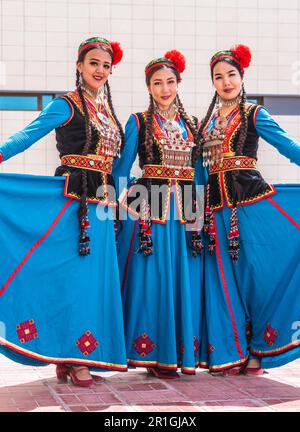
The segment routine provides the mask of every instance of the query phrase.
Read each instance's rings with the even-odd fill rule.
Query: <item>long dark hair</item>
[[[149,164],[153,158],[153,118],[155,107],[153,96],[150,93],[150,99],[149,106],[147,112],[146,124],[145,147],[146,159]],[[194,122],[192,118],[187,114],[180,99],[177,94],[177,99],[178,109],[179,113],[189,128],[194,138],[194,141],[196,145],[196,149],[198,147],[197,143],[198,143],[199,138],[197,130],[197,126]],[[176,77],[177,83],[181,82],[181,78],[179,72],[175,68],[164,65],[158,65],[154,68],[146,75],[146,84],[149,89],[151,79],[155,72],[162,69],[168,68],[173,72]],[[195,163],[197,158],[200,154],[196,155],[196,151],[193,154],[193,164]]]
[[[76,73],[76,86],[82,105],[84,114],[85,122],[86,141],[82,151],[82,155],[86,155],[89,153],[92,143],[92,131],[90,119],[88,110],[87,106],[80,83],[80,74],[77,68]],[[81,183],[82,188],[81,192],[80,205],[78,213],[79,221],[82,235],[82,223],[83,219],[87,216],[88,209],[87,204],[88,185],[87,178],[87,173],[85,169],[80,170],[82,174]],[[110,88],[107,80],[105,86],[108,99],[108,103],[112,114],[115,120],[118,127],[121,138],[121,151],[123,150],[125,141],[124,132],[120,122],[117,117],[113,106]],[[77,63],[83,62],[86,55],[90,50],[95,49],[94,45],[93,47],[88,48],[81,53],[78,58]],[[112,52],[109,50],[102,47],[97,48],[109,53],[112,58]]]

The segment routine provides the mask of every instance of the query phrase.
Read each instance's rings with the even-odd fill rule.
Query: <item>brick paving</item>
[[[228,411],[241,412],[277,412],[300,411],[300,359],[283,367],[269,370],[267,374],[258,377],[238,376],[229,377],[213,376],[202,370],[197,372],[196,376],[189,376],[183,375],[179,380],[161,380],[147,375],[144,369],[131,370],[127,373],[114,373],[106,372],[100,374],[105,378],[105,382],[96,384],[93,388],[82,388],[73,386],[70,382],[66,384],[58,384],[55,377],[55,367],[51,365],[43,367],[31,367],[18,364],[11,361],[0,355],[0,412],[154,412],[224,412]]]

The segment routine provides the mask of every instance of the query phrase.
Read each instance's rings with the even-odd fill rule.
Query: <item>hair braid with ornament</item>
[[[153,96],[150,93],[150,101],[149,106],[147,112],[146,123],[145,128],[146,126],[145,141],[145,150],[147,163],[151,163],[153,159],[153,142],[154,144],[153,135],[153,119],[155,108]]]
[[[107,92],[108,103],[112,114],[115,121],[118,127],[121,138],[121,153],[123,149],[125,144],[125,137],[124,132],[122,126],[115,113],[112,100],[110,88],[108,81],[106,81],[105,85]]]
[[[202,140],[203,136],[202,135],[203,131],[207,124],[213,112],[216,105],[218,95],[216,91],[215,94],[211,102],[207,112],[205,116],[201,121],[200,126],[198,133],[200,142],[202,145]]]
[[[243,85],[242,87],[242,91],[240,105],[241,126],[240,128],[238,141],[236,145],[235,152],[237,156],[241,156],[243,153],[243,149],[245,141],[247,136],[248,126],[248,119],[246,109],[246,93]],[[238,170],[233,170],[231,173],[234,186],[233,204],[236,205],[237,200],[239,200],[239,191],[240,189],[237,180],[238,174]]]
[[[182,117],[189,128],[193,136],[195,145],[196,145],[195,150],[193,153],[192,163],[195,165],[197,158],[200,156],[201,152],[198,144],[199,138],[197,130],[197,126],[194,122],[192,118],[187,114],[179,97],[177,94],[178,111],[181,116]]]
[[[236,150],[236,155],[240,156],[243,152],[243,147],[247,136],[248,128],[248,119],[246,107],[246,93],[244,87],[244,85],[242,85],[241,98],[240,105],[241,125],[238,142],[237,141]]]
[[[84,96],[83,95],[79,80],[80,74],[78,70],[76,72],[76,86],[81,100],[84,113],[85,123],[86,141],[84,147],[82,151],[82,155],[87,155],[89,151],[91,144],[92,138],[92,134],[90,120],[89,115]],[[87,214],[87,174],[86,170],[81,170],[82,176],[82,181],[81,179],[82,187],[80,203],[80,207],[78,212],[79,220]]]

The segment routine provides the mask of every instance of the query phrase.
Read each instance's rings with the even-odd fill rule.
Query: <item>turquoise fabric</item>
[[[63,197],[64,178],[10,174],[0,174],[0,233],[1,255],[0,282],[0,321],[4,324],[5,334],[1,335],[0,352],[16,361],[27,364],[68,363],[87,365],[99,369],[126,370],[127,366],[125,350],[122,308],[115,240],[113,214],[112,210],[96,204],[89,204],[91,255],[82,257],[78,253],[78,241],[79,231],[77,214],[79,202]],[[36,328],[36,337],[23,342],[17,327],[25,322],[27,327],[32,319]],[[87,332],[91,332],[92,341],[85,351],[76,344]]]
[[[174,190],[171,190],[169,216],[166,224],[152,223],[153,255],[146,257],[138,252],[139,246],[139,222],[121,208],[122,217],[128,219],[123,221],[123,228],[119,235],[118,246],[118,253],[123,299],[126,347],[128,361],[130,366],[157,366],[164,369],[176,370],[179,366],[184,373],[194,373],[196,368],[203,359],[202,352],[204,346],[201,340],[203,315],[203,256],[193,257],[191,248],[186,238],[186,228],[178,219]],[[120,160],[116,161],[113,172],[116,178],[123,177],[124,183],[130,185],[131,181],[130,173],[131,167],[136,157],[138,148],[138,131],[135,117],[131,115],[126,126],[126,144]],[[203,184],[205,180],[205,173],[202,167],[202,159],[197,162],[196,176],[197,182]],[[143,337],[147,352],[139,350],[139,343]]]
[[[275,185],[277,193],[270,198],[263,199],[255,203],[238,206],[238,216],[240,236],[240,247],[238,263],[233,263],[228,252],[228,238],[231,210],[226,206],[221,210],[215,212],[216,224],[216,253],[211,256],[207,254],[205,258],[205,324],[204,329],[208,344],[208,367],[213,371],[219,371],[245,363],[248,358],[260,358],[262,367],[269,368],[280,366],[298,358],[300,354],[300,336],[294,340],[296,331],[293,327],[300,317],[300,267],[299,263],[300,251],[300,185]],[[283,130],[264,108],[259,108],[256,120],[256,129],[260,136],[293,162],[300,165],[300,145]]]

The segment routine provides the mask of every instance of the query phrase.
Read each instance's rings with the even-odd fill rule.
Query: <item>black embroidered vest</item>
[[[235,151],[239,136],[241,125],[241,119],[238,111],[227,128],[223,146],[224,160],[220,163],[216,163],[210,167],[209,177],[210,195],[210,204],[213,209],[218,210],[223,208],[226,202],[228,207],[232,207],[235,199],[237,205],[249,204],[276,193],[274,187],[266,182],[256,167],[257,154],[259,137],[255,127],[255,118],[261,106],[253,105],[247,106],[248,126],[248,132],[244,145],[242,157],[235,156]]]
[[[138,129],[138,145],[139,165],[143,172],[143,176],[136,181],[131,187],[122,202],[122,205],[130,212],[137,216],[141,215],[141,206],[137,204],[137,197],[140,197],[139,193],[142,189],[147,195],[146,199],[151,207],[151,222],[166,223],[168,213],[170,206],[171,188],[174,186],[178,214],[182,223],[190,221],[191,212],[194,211],[192,204],[195,199],[194,166],[179,169],[173,168],[169,168],[164,165],[164,154],[161,143],[153,133],[153,156],[151,161],[147,160],[145,144],[146,128],[146,120],[147,112],[134,114]],[[192,135],[188,128],[189,139],[193,141]],[[185,157],[183,156],[176,156],[176,151],[174,151],[174,157]],[[196,127],[197,123],[197,119],[193,118]],[[153,194],[154,189],[157,193]]]
[[[56,133],[57,148],[62,159],[62,165],[56,168],[55,175],[60,176],[66,176],[64,196],[80,199],[82,187],[81,185],[82,169],[77,167],[65,165],[66,155],[73,155],[67,160],[82,163],[80,156],[86,142],[85,119],[81,101],[78,92],[71,92],[61,97],[69,103],[72,113],[67,122],[55,129]],[[86,169],[87,175],[88,202],[100,203],[104,205],[115,206],[116,201],[114,193],[110,194],[114,189],[114,181],[109,168],[112,164],[113,158],[107,162],[108,169],[101,171],[90,166]],[[97,125],[100,120],[91,112],[90,117],[92,137],[91,140],[91,147],[88,154],[92,157],[98,156],[101,160],[102,148],[102,137]],[[113,188],[106,188],[108,184]]]

